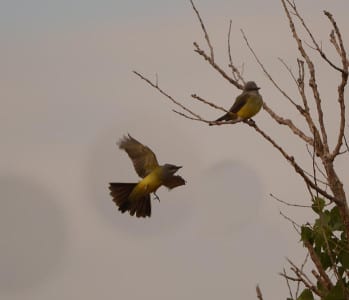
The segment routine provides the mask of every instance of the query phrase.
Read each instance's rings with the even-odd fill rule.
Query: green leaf
[[[338,207],[336,206],[332,208],[330,212],[330,220],[329,224],[333,232],[334,231],[342,231],[344,227],[339,211]]]
[[[340,234],[342,235],[340,236],[342,241],[346,241],[346,234],[344,231]]]
[[[348,269],[341,266],[338,267],[338,272],[340,276],[342,276],[344,272],[345,271]]]
[[[324,199],[319,197],[315,197],[313,201],[312,208],[315,213],[320,214],[323,210],[323,209],[325,206],[325,201]]]
[[[345,298],[343,290],[339,283],[339,281],[336,286],[331,289],[324,299],[325,300],[345,300]]]
[[[313,294],[312,293],[310,289],[304,289],[303,291],[297,299],[298,300],[314,300]]]
[[[343,250],[343,252],[342,250],[338,256],[338,258],[340,262],[344,268],[349,269],[349,254],[348,252]]]
[[[323,232],[321,232],[317,231],[313,233],[316,251],[318,255],[321,253],[321,248],[324,248],[325,244],[325,242]]]
[[[313,231],[310,227],[306,226],[303,225],[301,228],[301,240],[304,242],[308,242],[312,244],[313,244],[314,240]]]
[[[325,270],[332,265],[331,260],[328,254],[323,252],[319,255],[320,261],[322,266]]]

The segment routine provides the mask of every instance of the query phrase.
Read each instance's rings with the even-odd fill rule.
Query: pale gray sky
[[[307,203],[307,195],[302,182],[274,149],[249,128],[240,124],[230,127],[213,128],[183,119],[171,112],[174,106],[130,72],[135,69],[153,78],[158,74],[160,85],[180,100],[191,105],[204,116],[214,119],[220,113],[190,101],[190,93],[197,93],[228,108],[238,91],[221,78],[192,51],[192,41],[205,45],[203,35],[188,1],[74,1],[1,1],[0,8],[1,67],[0,80],[1,109],[0,114],[1,158],[0,165],[0,298],[12,300],[27,299],[153,299],[255,299],[255,285],[259,283],[267,300],[287,298],[287,287],[277,274],[286,264],[285,255],[301,262],[303,255],[302,247],[291,227],[279,214],[280,208],[300,222],[312,216],[310,211],[284,208],[269,197],[270,192],[289,202]],[[229,19],[233,20],[232,41],[233,59],[238,65],[245,64],[245,77],[256,81],[262,88],[261,92],[268,104],[287,116],[293,117],[295,113],[271,86],[246,49],[239,30],[243,28],[265,64],[286,90],[295,93],[288,75],[276,58],[282,57],[295,67],[295,48],[279,1],[218,1],[196,0],[216,49],[217,62],[227,65],[226,40]],[[159,161],[184,165],[180,173],[187,181],[187,185],[168,192],[164,189],[159,190],[160,202],[154,201],[151,219],[142,220],[120,214],[111,199],[107,187],[110,181],[130,182],[139,180],[127,155],[116,147],[116,141],[127,132],[153,149]],[[326,41],[330,27],[320,11],[327,9],[335,15],[346,42],[348,1],[314,1],[308,1],[303,8],[305,17],[325,47],[330,48]],[[279,130],[263,111],[255,119],[310,168],[304,145],[290,138],[287,130]],[[324,99],[333,99],[336,83],[333,75],[323,71],[319,76]],[[325,101],[330,110],[326,120],[330,126],[336,123],[336,107]],[[338,170],[348,176],[345,164]]]

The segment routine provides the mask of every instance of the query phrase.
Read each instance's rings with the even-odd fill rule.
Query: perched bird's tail
[[[215,122],[224,121],[230,120],[231,118],[231,117],[228,113],[215,120]]]
[[[237,118],[236,114],[230,112],[228,113],[227,113],[222,116],[214,121],[215,122],[226,121],[233,120]],[[209,126],[210,126],[214,125],[210,123]]]
[[[151,210],[150,195],[148,194],[142,197],[134,199],[130,199],[130,195],[134,188],[136,187],[137,183],[110,183],[109,187],[110,191],[110,194],[113,198],[113,200],[119,209],[123,213],[128,211],[132,217],[135,213],[137,217],[151,217]]]

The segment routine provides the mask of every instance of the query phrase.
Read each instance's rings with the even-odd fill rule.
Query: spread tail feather
[[[119,210],[123,213],[128,211],[132,217],[135,213],[137,217],[151,217],[151,209],[150,196],[149,194],[145,196],[135,199],[129,199],[129,196],[137,184],[138,183],[110,183],[109,188],[110,194],[113,198],[114,203],[118,206]]]

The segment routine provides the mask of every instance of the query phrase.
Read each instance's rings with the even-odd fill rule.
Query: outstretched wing
[[[248,93],[243,93],[237,97],[236,100],[230,110],[230,112],[235,113],[237,113],[246,103],[248,99]]]
[[[186,182],[185,181],[181,176],[175,175],[177,176],[173,176],[165,181],[163,184],[165,186],[169,189],[172,189],[178,186],[185,185]]]
[[[125,150],[132,161],[135,169],[138,175],[143,178],[151,172],[157,167],[159,166],[157,159],[155,155],[152,150],[135,139],[128,134],[128,136],[125,136],[118,142],[119,148]]]

